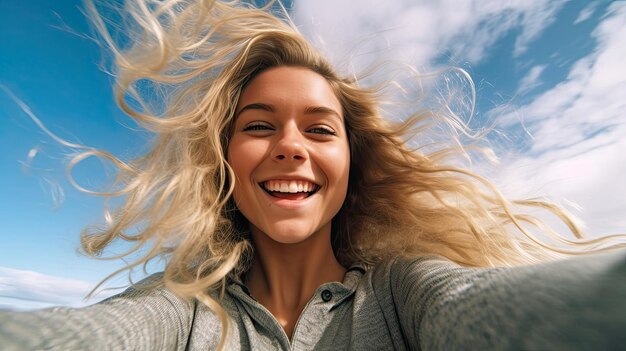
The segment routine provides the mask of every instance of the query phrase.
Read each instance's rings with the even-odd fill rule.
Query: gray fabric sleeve
[[[444,260],[435,258],[411,260],[399,259],[390,265],[390,286],[404,337],[411,349],[440,350],[483,349],[499,350],[506,349],[558,349],[577,350],[600,349],[604,350],[621,349],[626,345],[626,260],[624,251],[606,254],[585,256],[543,264],[509,268],[485,269],[466,269]]]
[[[138,290],[131,288],[123,293],[91,306],[79,309],[67,308],[54,308],[30,312],[14,312],[0,311],[0,343],[2,350],[89,350],[167,350],[184,349],[187,342],[193,317],[194,303],[179,298],[164,288],[156,288],[152,290]]]

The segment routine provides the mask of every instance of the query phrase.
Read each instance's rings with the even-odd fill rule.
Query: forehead
[[[306,108],[312,106],[318,106],[332,108],[342,115],[342,111],[341,104],[327,80],[319,74],[309,69],[301,67],[290,67],[282,66],[265,70],[252,79],[242,92],[237,105],[237,112],[246,105],[252,103],[265,103],[275,105],[279,108],[287,109],[292,108]]]

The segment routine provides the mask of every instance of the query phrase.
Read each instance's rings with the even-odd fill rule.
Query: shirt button
[[[323,290],[321,294],[321,297],[324,302],[327,302],[331,300],[332,298],[332,293],[331,291],[326,289],[327,290]]]

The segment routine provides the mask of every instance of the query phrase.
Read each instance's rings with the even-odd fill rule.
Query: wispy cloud
[[[499,182],[503,184],[517,184],[515,192],[522,195],[531,183],[542,185],[541,193],[548,193],[556,198],[567,198],[579,204],[583,208],[582,217],[594,233],[626,232],[626,205],[624,201],[626,197],[626,146],[626,99],[626,66],[622,63],[626,53],[626,3],[613,3],[609,8],[606,15],[592,34],[597,41],[597,46],[592,52],[575,63],[564,81],[539,95],[528,104],[509,108],[508,115],[503,115],[501,121],[510,127],[522,121],[533,137],[530,141],[528,151],[520,157],[508,160],[507,171],[502,173]]]
[[[583,22],[587,20],[592,16],[596,9],[599,3],[595,2],[590,2],[587,6],[580,11],[579,14],[573,23],[575,25]]]
[[[25,309],[42,308],[54,306],[67,306],[78,307],[92,304],[100,300],[113,294],[113,292],[104,292],[86,302],[84,298],[93,286],[93,284],[78,280],[47,275],[32,271],[15,269],[4,267],[0,267],[0,308]]]
[[[527,93],[538,87],[542,84],[540,77],[547,65],[536,65],[531,68],[528,72],[526,76],[522,78],[519,82],[517,91],[517,95],[522,95]]]
[[[528,105],[518,106],[516,113],[523,116],[525,121],[534,136],[532,151],[539,153],[552,149],[567,147],[587,139],[596,134],[624,123],[625,119],[624,108],[626,103],[623,98],[626,93],[626,68],[623,64],[623,58],[626,54],[626,43],[622,40],[626,34],[626,4],[614,3],[609,10],[609,14],[598,26],[592,35],[599,42],[593,52],[577,61],[573,66],[565,80],[538,96]],[[501,123],[516,123],[518,117],[502,116]]]
[[[319,1],[295,2],[293,12],[295,21],[301,26],[301,30],[322,48],[334,62],[341,62],[348,58],[352,58],[357,69],[382,59],[394,57],[419,67],[429,68],[443,55],[449,55],[452,60],[467,60],[474,65],[480,62],[488,55],[489,50],[494,43],[512,30],[518,33],[513,54],[517,56],[523,54],[531,42],[536,39],[549,24],[553,22],[556,13],[564,3],[545,0],[513,1],[453,1],[415,1],[409,0],[389,2],[383,5],[377,0],[342,1],[322,0]]]
[[[517,37],[515,41],[515,46],[513,55],[516,57],[525,53],[528,49],[529,44],[533,41],[551,24],[556,20],[556,14],[560,8],[564,5],[564,2],[553,1],[549,2],[537,1],[532,1],[526,3],[519,15],[520,17],[520,22],[521,32]]]

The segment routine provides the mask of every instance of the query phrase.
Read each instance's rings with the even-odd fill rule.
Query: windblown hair
[[[108,245],[119,239],[134,243],[133,249],[119,256],[126,256],[148,247],[140,259],[124,269],[130,269],[156,258],[166,259],[166,268],[161,282],[180,296],[197,298],[214,310],[223,322],[222,336],[226,334],[227,318],[214,292],[223,292],[228,276],[247,271],[253,251],[245,219],[231,201],[235,176],[225,157],[234,122],[234,110],[241,92],[249,81],[262,71],[277,66],[305,67],[323,76],[328,82],[343,106],[351,153],[351,164],[348,195],[339,213],[333,220],[332,237],[336,257],[346,267],[355,262],[373,263],[395,255],[440,255],[466,266],[493,266],[525,263],[550,257],[604,248],[602,239],[586,242],[562,240],[566,248],[546,244],[532,234],[537,232],[552,233],[539,219],[519,211],[521,207],[537,207],[551,212],[563,221],[574,235],[580,238],[580,231],[572,219],[557,206],[538,200],[508,201],[486,179],[446,161],[463,152],[463,148],[444,147],[428,153],[412,149],[406,142],[411,135],[423,133],[433,120],[445,120],[448,116],[420,110],[401,123],[385,120],[380,114],[378,89],[362,87],[355,77],[341,77],[286,18],[280,18],[269,11],[236,2],[196,1],[127,1],[124,13],[129,14],[124,40],[117,44],[95,5],[87,3],[97,30],[113,54],[116,100],[123,110],[156,136],[150,150],[143,156],[127,163],[103,152],[98,153],[119,165],[116,190],[102,195],[106,197],[122,197],[122,204],[106,215],[107,226],[87,228],[82,235],[82,248],[88,255],[99,256]]]

